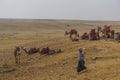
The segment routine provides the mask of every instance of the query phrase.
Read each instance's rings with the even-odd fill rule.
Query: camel
[[[104,25],[104,27],[102,31],[103,37],[104,39],[108,39],[109,38],[114,39],[115,30],[111,30],[111,26]]]
[[[51,55],[57,53],[62,53],[64,51],[61,49],[56,49],[58,50],[51,49],[47,46],[48,47],[43,47],[41,51],[40,50],[41,55],[48,54],[46,55]]]
[[[84,33],[83,34],[81,37],[82,40],[88,40],[89,38],[89,34],[86,32]]]
[[[111,26],[104,25],[104,27],[103,29],[100,27],[97,28],[98,33],[97,31],[98,35],[99,40],[100,38],[107,39],[109,38],[114,39],[114,37],[115,31],[113,30],[111,30]]]
[[[21,47],[16,47],[14,51],[15,63],[18,64],[16,63],[20,64],[20,60],[21,52]]]
[[[120,32],[116,32],[114,36],[114,39],[118,41],[120,41]]]
[[[102,29],[102,27],[98,27],[97,30],[97,36],[99,40],[104,37],[102,36],[104,35]]]
[[[79,35],[77,31],[75,30],[77,29],[72,29],[68,32],[69,31],[65,31],[65,35],[69,35],[70,39],[73,41],[78,41],[79,39]]]
[[[95,29],[91,29],[90,33],[89,34],[90,40],[98,40],[99,38],[99,33],[95,31],[97,30]]]
[[[111,38],[114,39],[115,35],[115,30],[111,30]]]
[[[78,41],[79,39],[79,35],[76,29],[71,29],[69,33],[70,36],[69,36],[72,41]]]
[[[98,27],[97,30],[97,32],[102,32],[102,28],[100,27]]]
[[[50,49],[47,45],[47,47],[43,47],[41,51],[39,52],[42,54],[49,54]]]
[[[111,28],[111,26],[108,26],[104,25],[103,32],[105,36],[105,38],[110,38]]]
[[[38,48],[31,48],[28,50],[24,47],[22,47],[22,50],[25,51],[26,54],[30,55],[36,53],[40,53],[40,49]]]

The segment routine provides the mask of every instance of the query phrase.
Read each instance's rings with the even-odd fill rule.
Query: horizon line
[[[87,19],[89,20],[85,19],[56,19],[52,18],[54,19],[51,19],[47,18],[49,19],[45,18],[0,18],[0,19],[13,20],[52,20],[50,21],[55,20],[61,21],[60,20],[70,21],[74,20],[72,21],[99,21],[103,22],[103,21],[107,22],[111,22],[112,21],[117,22],[118,21],[119,23],[120,20],[96,20],[98,19],[94,20],[90,19],[92,20]]]

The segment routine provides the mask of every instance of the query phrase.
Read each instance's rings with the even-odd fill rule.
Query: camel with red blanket
[[[76,29],[71,29],[69,33],[69,36],[72,41],[78,41],[79,39],[79,35]]]
[[[98,37],[100,37],[98,32],[96,32],[96,29],[91,29],[90,33],[89,34],[90,40],[99,40],[100,38]]]
[[[106,38],[110,38],[114,39],[115,30],[113,30],[112,31],[111,26],[104,25],[104,28],[102,30],[103,38],[108,39]]]
[[[48,47],[43,47],[41,51],[40,52],[42,55],[47,54],[47,55],[51,55],[55,53],[60,53],[64,51],[61,49],[56,49],[58,50],[51,49],[47,46]]]
[[[81,37],[82,40],[88,40],[89,38],[89,34],[86,32],[84,33],[83,34]]]

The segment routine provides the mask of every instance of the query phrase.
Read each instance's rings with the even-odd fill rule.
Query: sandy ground
[[[88,32],[91,28],[95,28],[97,26],[101,26],[105,24],[109,24],[113,26],[112,28],[118,31],[120,31],[120,22],[104,21],[105,22],[97,21],[88,21],[62,20],[56,21],[58,20],[2,20],[1,18],[0,23],[0,74],[0,80],[120,80],[120,45],[117,41],[111,40],[87,41],[81,40],[77,42],[73,42],[68,38],[69,37],[64,35],[65,30],[69,30],[72,28],[76,28],[78,31],[80,35],[84,32]],[[31,55],[27,56],[26,52],[22,52],[21,59],[21,64],[15,64],[13,53],[15,46],[24,46],[28,48],[33,47],[39,47],[40,49],[47,44],[51,49],[56,49],[60,48],[64,50],[64,52],[59,54],[56,54],[48,56],[42,56],[38,53]],[[76,71],[78,50],[79,46],[85,48],[86,56],[86,63],[87,71],[82,73],[78,75]],[[4,68],[2,66],[6,64],[10,66],[9,67],[13,68],[15,70],[8,72],[2,72]],[[98,59],[94,61],[90,58],[97,57]],[[71,26],[66,26],[69,25]]]

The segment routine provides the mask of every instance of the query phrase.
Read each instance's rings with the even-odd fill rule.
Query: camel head
[[[20,46],[16,46],[15,49],[19,51],[21,50],[21,47]]]

